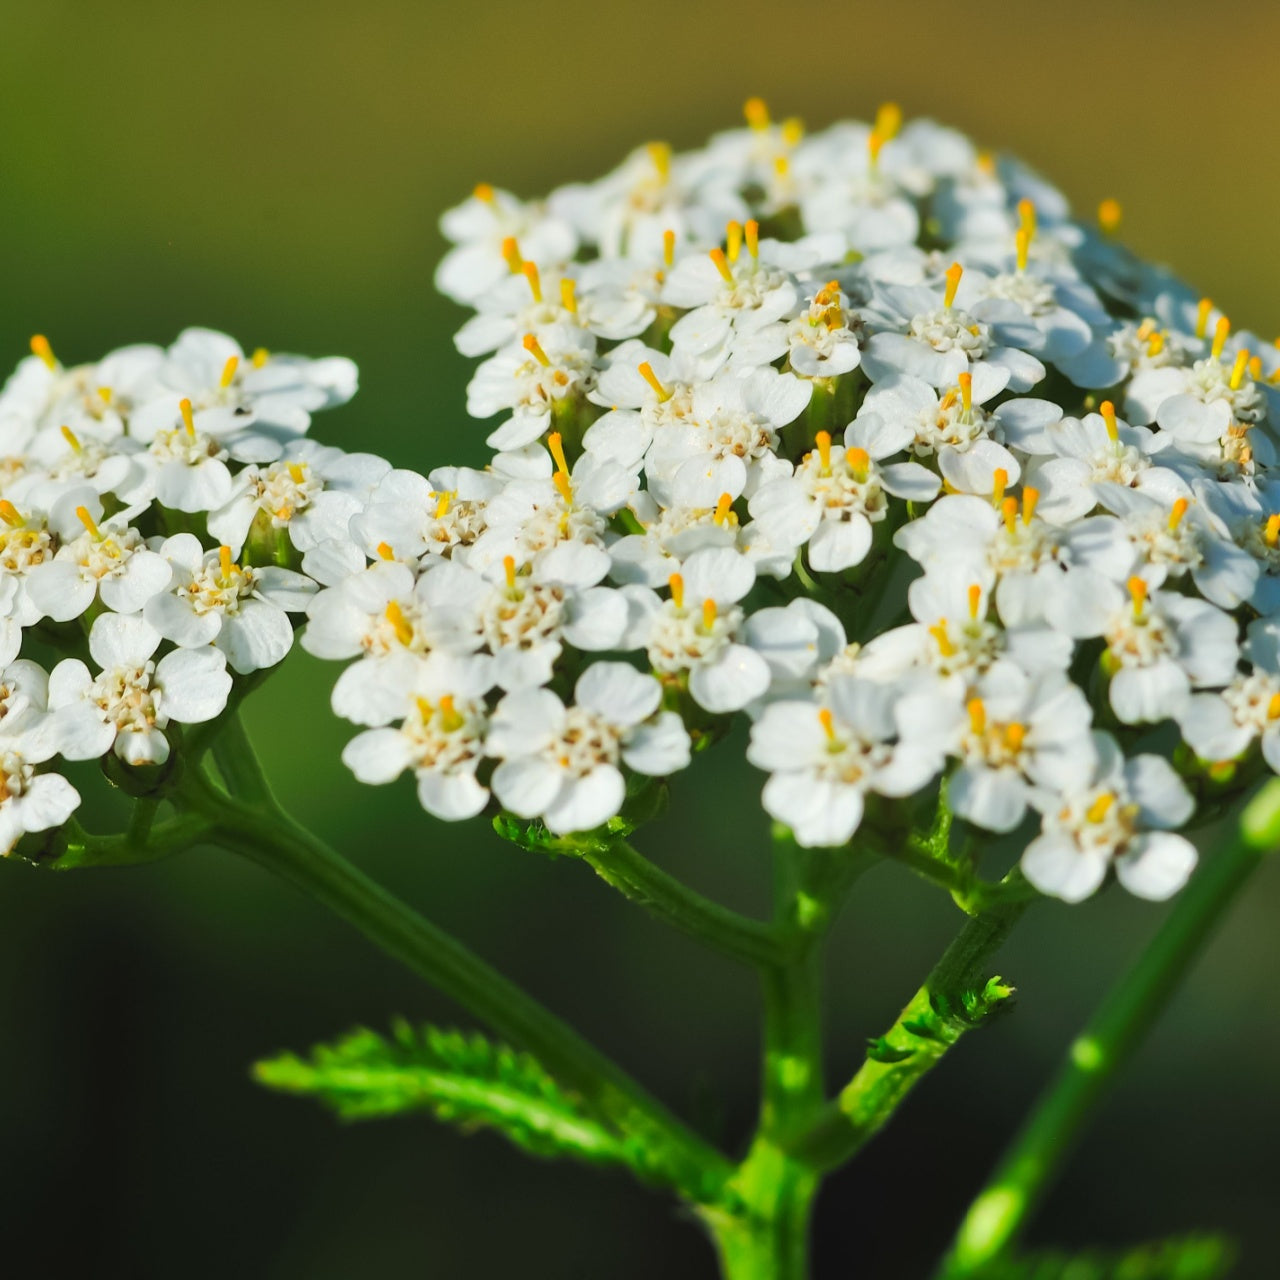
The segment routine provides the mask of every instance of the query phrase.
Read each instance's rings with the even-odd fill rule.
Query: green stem
[[[983,970],[990,957],[1003,943],[1029,903],[1024,902],[997,902],[966,923],[889,1030],[871,1045],[866,1060],[848,1084],[818,1114],[810,1127],[787,1145],[791,1154],[818,1169],[832,1169],[848,1161],[882,1128],[911,1089],[967,1031],[980,1024],[1012,991],[998,979],[985,979]]]
[[[1108,1087],[1167,1004],[1205,942],[1268,851],[1280,846],[1280,781],[1269,782],[1244,810],[1236,837],[1203,866],[1180,896],[1151,945],[1112,989],[1069,1051],[1068,1055],[983,1190],[969,1208],[940,1274],[948,1278],[974,1275],[1011,1249],[1054,1179],[1079,1134]]]
[[[752,919],[720,905],[689,888],[651,862],[624,840],[614,840],[580,854],[604,881],[672,926],[726,955],[756,966],[769,966],[779,963],[783,952],[778,932],[768,924]]]
[[[271,802],[271,793],[237,707],[229,712],[220,721],[220,731],[211,744],[214,760],[229,792],[252,802]]]
[[[351,923],[374,943],[482,1020],[500,1035],[537,1056],[550,1072],[623,1131],[666,1147],[682,1171],[677,1189],[697,1203],[713,1203],[720,1198],[733,1167],[616,1065],[526,993],[487,965],[460,943],[413,911],[273,805],[249,806],[220,793],[193,774],[184,793],[189,803],[209,820],[212,840],[282,877]]]

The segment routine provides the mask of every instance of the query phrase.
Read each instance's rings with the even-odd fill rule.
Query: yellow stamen
[[[560,281],[561,304],[564,310],[573,315],[577,314],[576,286],[574,280],[564,276]]]
[[[650,363],[646,361],[641,363],[638,367],[638,371],[655,393],[660,403],[664,403],[672,398],[673,392],[662,384],[654,372]]]
[[[759,231],[759,224],[757,220],[751,219],[746,222],[744,228],[745,240],[748,253],[753,260],[758,259]]]
[[[946,276],[947,282],[944,297],[944,307],[950,309],[953,305],[960,281],[964,270],[959,263],[954,263],[947,269]]]
[[[1107,235],[1114,235],[1121,225],[1123,213],[1122,206],[1118,200],[1108,197],[1100,201],[1097,212],[1097,220],[1102,231]]]
[[[550,367],[551,362],[535,335],[531,333],[525,335],[522,341],[523,348],[531,354],[542,367]]]
[[[535,303],[541,303],[543,299],[540,281],[540,275],[537,265],[532,261],[526,261],[521,264],[520,270],[525,277],[531,292],[532,298]]]
[[[257,347],[251,357],[251,364],[256,369],[260,369],[266,364],[270,357],[269,351],[264,347]]]
[[[830,433],[824,430],[816,433],[815,438],[815,444],[818,450],[823,471],[829,473],[832,439]]]
[[[1135,617],[1140,615],[1144,607],[1149,591],[1148,584],[1141,578],[1135,575],[1128,579],[1127,586],[1133,601],[1133,610]]]
[[[1012,535],[1015,531],[1019,504],[1016,498],[1010,496],[1004,498],[1001,504],[1002,515],[1007,532]]]
[[[743,229],[742,224],[736,221],[730,221],[726,227],[726,256],[729,263],[735,263],[740,253],[743,239]]]
[[[6,500],[0,500],[0,518],[11,527],[19,527],[24,523],[22,517],[10,501]]]
[[[113,396],[113,392],[111,388],[106,386],[101,386],[97,388],[97,394],[104,405],[110,405]]]
[[[225,583],[230,580],[233,566],[230,547],[226,545],[222,545],[219,549],[219,559],[221,579]]]
[[[179,407],[183,422],[186,430],[189,436],[195,437],[195,428],[192,405],[190,399],[184,398],[180,402]]]
[[[963,413],[968,414],[972,412],[972,375],[966,372],[958,375],[958,383],[962,399]]]
[[[230,387],[235,378],[238,369],[239,361],[239,356],[232,355],[228,357],[223,368],[220,379],[220,385],[222,389],[226,389]]]
[[[671,593],[671,598],[677,609],[683,609],[684,591],[684,581],[682,575],[675,573],[669,576],[668,582]]]
[[[1163,351],[1166,339],[1164,332],[1158,331],[1150,335],[1147,341],[1147,353],[1149,357],[1154,357],[1158,355]]]
[[[944,415],[950,411],[960,397],[959,388],[957,387],[948,390],[939,402],[938,409],[940,415]]]
[[[727,262],[724,250],[717,247],[709,251],[710,258],[724,281],[731,285],[735,284],[735,280]]]
[[[60,429],[63,437],[72,450],[78,453],[82,452],[82,445],[78,438],[69,426],[63,425]]]
[[[1234,391],[1239,389],[1243,380],[1249,361],[1249,351],[1241,349],[1237,354],[1229,381],[1230,389]]]
[[[1113,402],[1106,400],[1099,407],[1099,412],[1104,421],[1106,431],[1112,442],[1118,441],[1118,431],[1116,411]]]
[[[454,495],[452,491],[445,491],[440,493],[435,510],[434,518],[438,520],[443,519],[448,513],[451,507]]]
[[[1250,358],[1248,365],[1249,376],[1256,381],[1262,379],[1262,362],[1260,356],[1255,355]]]
[[[515,237],[507,237],[502,241],[501,252],[503,257],[507,264],[511,274],[519,273],[523,264],[523,259]]]
[[[647,151],[650,159],[661,180],[665,182],[669,178],[672,154],[671,146],[664,142],[652,142],[647,145]]]
[[[476,184],[473,190],[473,197],[478,200],[484,203],[491,203],[494,199],[495,194],[492,185],[488,183],[483,182]]]
[[[993,505],[1000,505],[1003,501],[1009,478],[1007,470],[1003,468],[996,468],[993,472]]]
[[[1265,527],[1264,540],[1269,547],[1275,548],[1280,541],[1280,514],[1272,514],[1268,519]]]
[[[429,723],[433,715],[433,709],[429,700],[421,696],[417,696],[415,699],[420,716],[424,723]]]
[[[971,730],[976,735],[981,735],[985,733],[986,725],[986,715],[984,701],[980,698],[974,698],[968,702],[967,707]]]
[[[1024,485],[1022,499],[1023,523],[1029,525],[1033,519],[1040,496],[1039,488]]]
[[[1017,722],[1012,722],[1005,726],[1004,733],[1006,745],[1010,751],[1016,753],[1020,751],[1024,742],[1027,730],[1026,726]]]
[[[383,541],[378,544],[376,548],[377,553],[380,558],[386,561],[391,561],[395,559],[393,548],[387,542]]]
[[[101,541],[103,536],[90,512],[83,506],[77,506],[74,513],[88,533],[96,540]]]
[[[1189,508],[1189,501],[1184,497],[1179,497],[1174,503],[1169,516],[1168,527],[1170,532],[1175,532]]]
[[[836,738],[833,713],[827,708],[822,708],[818,710],[817,715],[820,723],[826,736],[830,742],[834,742]]]
[[[865,450],[858,447],[851,447],[846,450],[845,459],[851,473],[856,481],[861,484],[866,482],[869,474],[870,466],[870,454]]]
[[[714,600],[708,598],[704,600],[702,608],[702,626],[705,631],[710,631],[713,627],[717,617],[717,609]]]
[[[551,432],[547,439],[547,445],[555,463],[558,471],[567,474],[569,470],[563,446],[563,438],[561,432]]]
[[[1199,340],[1207,336],[1208,324],[1213,305],[1209,297],[1203,297],[1198,304],[1197,321],[1195,335]]]
[[[305,473],[302,466],[295,462],[291,462],[286,465],[289,475],[295,484],[302,485],[305,480]]]
[[[446,694],[439,698],[438,708],[441,726],[446,732],[454,732],[463,725],[465,719],[455,710],[455,701],[453,695]]]
[[[1116,799],[1115,795],[1110,792],[1105,792],[1098,796],[1086,812],[1086,817],[1089,822],[1096,823],[1103,821],[1114,804]]]
[[[751,97],[744,104],[744,115],[749,126],[756,131],[762,131],[768,128],[770,123],[770,116],[765,102],[759,97]]]
[[[1028,242],[1034,239],[1037,229],[1037,216],[1034,203],[1028,198],[1023,198],[1018,202],[1017,211],[1019,219],[1019,227],[1027,233]]]
[[[874,123],[874,128],[886,141],[891,140],[897,135],[901,128],[903,118],[901,108],[894,102],[882,103],[877,112]]]
[[[947,628],[946,619],[940,619],[938,623],[928,628],[929,632],[933,637],[938,645],[941,656],[946,657],[954,656],[956,652],[955,646],[950,640]]]
[[[41,334],[35,334],[30,340],[30,349],[46,366],[51,371],[56,371],[58,363],[52,352],[51,347],[46,337]]]
[[[503,563],[506,585],[509,590],[514,590],[516,583],[516,564],[513,556],[508,555],[503,558]]]
[[[782,137],[785,144],[790,147],[796,147],[804,136],[804,125],[802,120],[797,117],[790,117],[783,122],[781,129]]]
[[[1224,316],[1219,318],[1215,327],[1213,341],[1211,349],[1211,355],[1215,360],[1220,359],[1230,332],[1230,321]]]
[[[717,503],[713,517],[713,522],[720,527],[731,517],[732,497],[727,491],[721,495]]]
[[[673,265],[675,256],[676,234],[674,230],[669,229],[663,232],[663,244],[664,264],[669,268]]]
[[[869,161],[871,169],[876,169],[878,165],[879,155],[888,139],[877,129],[873,129],[868,136]]]
[[[566,472],[558,471],[552,477],[553,483],[566,505],[572,504],[572,485],[570,477]]]
[[[978,619],[982,595],[982,590],[980,584],[974,583],[969,586],[968,591],[968,602],[970,618],[974,620]]]
[[[1268,702],[1267,719],[1273,719],[1280,718],[1280,693],[1275,693]]]
[[[401,644],[406,646],[411,643],[414,633],[411,625],[404,615],[400,604],[393,600],[386,606],[384,616],[391,625],[397,639]]]
[[[997,164],[994,154],[988,150],[982,150],[976,158],[976,166],[980,173],[989,178],[996,176]]]
[[[1025,228],[1019,228],[1015,234],[1016,264],[1018,273],[1025,272],[1028,261],[1030,242],[1030,237]]]

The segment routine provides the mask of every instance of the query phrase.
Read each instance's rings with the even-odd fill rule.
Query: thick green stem
[[[257,802],[270,801],[271,793],[237,708],[226,713],[219,734],[211,741],[214,760],[229,792],[248,801]]]
[[[791,1154],[820,1169],[834,1169],[848,1160],[883,1127],[909,1091],[966,1031],[977,1025],[1012,992],[997,979],[984,978],[984,968],[1028,906],[1026,901],[994,904],[967,922],[888,1031],[871,1045],[865,1062],[839,1094],[819,1112],[811,1127],[789,1143]]]
[[[1208,860],[1179,898],[1151,945],[1111,991],[1081,1034],[987,1184],[968,1210],[940,1274],[950,1279],[978,1274],[1013,1246],[1057,1174],[1082,1129],[1108,1087],[1162,1011],[1213,930],[1267,852],[1280,844],[1280,779],[1263,788],[1242,814],[1238,836]]]
[[[592,1107],[633,1136],[665,1146],[683,1172],[677,1189],[697,1203],[717,1202],[733,1169],[726,1159],[698,1137],[614,1063],[527,994],[475,956],[459,942],[414,912],[267,801],[252,807],[213,790],[207,783],[193,779],[184,792],[189,803],[205,815],[211,827],[211,840],[245,856],[288,881],[357,927],[366,937],[516,1045],[533,1053],[555,1075]]]

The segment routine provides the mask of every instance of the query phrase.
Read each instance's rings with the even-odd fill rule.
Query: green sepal
[[[903,1048],[894,1045],[884,1036],[868,1039],[866,1053],[867,1058],[876,1062],[889,1065],[900,1063],[914,1057],[916,1050],[912,1047]]]

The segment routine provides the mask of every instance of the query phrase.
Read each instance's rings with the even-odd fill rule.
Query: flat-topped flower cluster
[[[650,143],[605,177],[530,202],[484,184],[446,217],[438,287],[473,312],[455,337],[462,354],[482,358],[467,392],[468,412],[489,420],[490,464],[417,473],[305,439],[311,412],[344,402],[356,389],[351,363],[245,352],[219,333],[189,329],[170,348],[126,347],[94,365],[64,368],[41,337],[0,394],[1,844],[67,822],[79,798],[51,763],[114,754],[129,767],[162,766],[185,726],[220,715],[236,682],[281,661],[293,643],[346,664],[333,689],[333,710],[362,728],[343,755],[358,779],[382,784],[411,771],[428,812],[461,820],[495,804],[560,834],[595,829],[746,714],[766,810],[807,846],[835,846],[944,792],[953,815],[986,832],[1023,835],[1022,871],[1042,891],[1078,901],[1114,873],[1132,893],[1162,899],[1186,882],[1196,853],[1181,834],[1201,790],[1262,762],[1280,771],[1280,500],[1272,426],[1280,412],[1280,349],[1232,326],[1213,304],[1119,245],[1115,202],[1103,202],[1097,228],[1072,220],[1062,195],[1017,163],[979,151],[957,132],[883,108],[872,125],[842,123],[814,135],[750,102],[746,125],[687,155]],[[69,654],[47,670],[29,655],[51,649]]]

